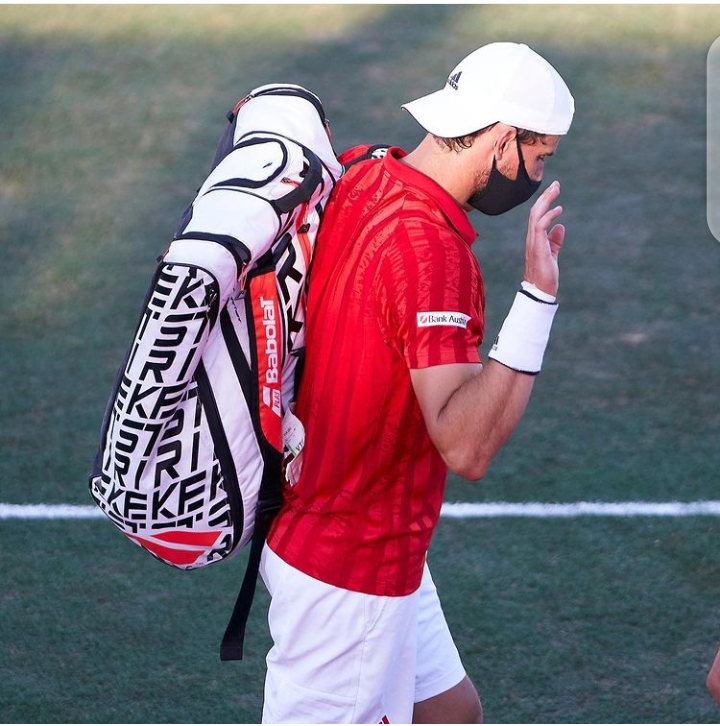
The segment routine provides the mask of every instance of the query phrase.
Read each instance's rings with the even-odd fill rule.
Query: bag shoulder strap
[[[373,145],[365,145],[352,148],[342,154],[340,160],[345,170],[346,171],[356,164],[363,161],[384,158],[390,146],[385,144],[377,144]]]
[[[245,632],[256,589],[262,552],[271,525],[281,506],[281,495],[278,491],[281,474],[281,456],[274,451],[269,458],[265,458],[265,465],[260,490],[249,556],[245,575],[228,624],[221,643],[220,654],[221,661],[242,660]]]
[[[263,460],[263,470],[255,513],[254,526],[246,572],[221,644],[220,657],[221,661],[242,660],[245,632],[255,592],[262,550],[274,518],[282,506],[282,457],[283,451],[281,417],[281,385],[279,373],[282,367],[282,360],[276,360],[274,369],[268,369],[268,362],[262,354],[266,350],[264,324],[264,306],[272,306],[274,320],[278,320],[280,303],[277,293],[277,284],[274,264],[270,258],[267,265],[258,267],[249,274],[247,282],[246,305],[248,319],[254,322],[250,324],[250,367],[253,379],[250,388],[250,407],[255,433]]]

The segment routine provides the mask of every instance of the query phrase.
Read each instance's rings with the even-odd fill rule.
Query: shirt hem
[[[276,555],[289,565],[306,575],[327,585],[351,592],[356,592],[369,595],[384,597],[405,597],[414,593],[419,589],[422,581],[423,567],[420,567],[417,582],[411,580],[409,586],[404,588],[387,587],[373,588],[354,587],[350,584],[339,581],[332,577],[323,576],[312,568],[306,566],[295,558],[288,550],[277,549],[269,538],[266,544]]]

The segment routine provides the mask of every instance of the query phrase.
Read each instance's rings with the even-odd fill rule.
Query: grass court
[[[138,316],[155,259],[167,246],[180,215],[205,176],[230,107],[252,87],[281,80],[306,85],[324,100],[338,151],[361,141],[414,146],[423,134],[399,105],[437,88],[459,59],[483,43],[499,40],[525,41],[557,66],[577,100],[575,124],[546,168],[546,183],[560,179],[567,237],[561,257],[560,306],[545,364],[521,427],[479,484],[449,478],[446,500],[467,502],[694,501],[718,499],[720,407],[720,244],[707,230],[705,206],[706,51],[720,34],[720,8],[713,6],[6,6],[0,7],[0,381],[0,503],[90,504],[86,486],[107,395]],[[720,523],[715,517],[550,519],[441,519],[429,558],[455,640],[482,697],[488,723],[717,723],[720,712],[703,687],[720,635]],[[124,722],[253,723],[260,719],[267,635],[265,591],[259,587],[243,663],[219,663],[218,646],[244,570],[243,557],[209,570],[183,574],[157,564],[103,521],[0,521],[0,715],[4,722]],[[527,205],[496,219],[472,214],[481,238],[474,245],[487,284],[487,353],[522,275]]]

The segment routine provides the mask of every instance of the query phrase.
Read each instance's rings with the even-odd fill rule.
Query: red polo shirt
[[[307,314],[307,359],[296,412],[307,430],[302,472],[298,485],[285,488],[285,504],[268,537],[269,546],[285,561],[314,578],[342,588],[379,595],[402,596],[419,588],[426,553],[440,513],[447,469],[429,437],[414,391],[409,370],[453,363],[478,363],[484,323],[484,295],[481,273],[470,246],[477,235],[459,204],[430,178],[399,161],[406,153],[394,147],[383,160],[366,160],[353,165],[339,182],[327,207],[318,238],[310,280]],[[354,148],[340,158],[343,162],[360,154]]]

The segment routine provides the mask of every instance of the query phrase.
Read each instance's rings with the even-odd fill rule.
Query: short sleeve
[[[484,330],[484,292],[480,268],[468,244],[451,230],[430,224],[401,222],[392,240],[384,250],[379,265],[376,288],[377,319],[385,342],[395,348],[411,369],[454,363],[476,363],[481,361],[479,352]]]

